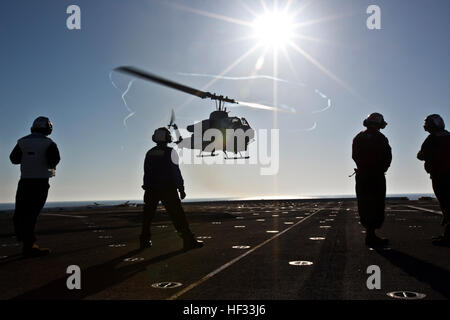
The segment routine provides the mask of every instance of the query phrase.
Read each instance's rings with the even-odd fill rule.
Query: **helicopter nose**
[[[247,127],[246,132],[248,132],[248,135],[250,139],[253,139],[255,135],[255,130],[252,128],[248,126],[248,129]]]

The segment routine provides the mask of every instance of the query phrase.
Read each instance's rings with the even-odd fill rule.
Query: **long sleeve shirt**
[[[377,130],[370,128],[361,132],[354,138],[352,148],[352,157],[356,164],[357,164],[358,170],[365,172],[378,173],[383,173],[387,171],[391,164],[392,158],[392,152],[387,138],[382,133]]]
[[[425,169],[431,176],[433,179],[433,176],[445,175],[450,174],[450,133],[444,129],[443,131],[436,133],[431,134],[425,139],[417,156],[419,160],[425,161]]]
[[[164,189],[175,188],[180,191],[184,191],[184,183],[178,164],[178,156],[175,150],[165,145],[159,145],[147,151],[144,164],[144,180],[143,189]]]

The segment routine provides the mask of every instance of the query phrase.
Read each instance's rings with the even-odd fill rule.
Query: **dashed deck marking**
[[[154,288],[165,289],[170,289],[175,288],[181,286],[182,286],[182,284],[177,282],[160,282],[162,283],[158,283],[152,284],[153,289]]]
[[[318,210],[299,221],[293,225],[280,232],[244,253],[213,271],[209,273],[199,280],[191,284],[182,290],[175,294],[166,299],[168,300],[173,300],[177,299],[182,295],[196,287],[229,267],[248,255],[270,242],[275,239],[279,237],[290,230],[313,216],[318,213],[329,208],[323,208]]]
[[[289,264],[295,266],[308,266],[313,265],[313,262],[309,261],[290,261]]]
[[[126,244],[110,244],[109,247],[115,248],[126,247]]]
[[[136,257],[132,258],[126,258],[122,260],[125,262],[135,262],[144,261],[145,259],[141,257]]]
[[[5,244],[1,244],[0,246],[3,247],[16,247],[21,245],[18,243],[3,243]]]

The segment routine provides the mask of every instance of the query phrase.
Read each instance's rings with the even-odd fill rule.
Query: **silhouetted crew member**
[[[19,241],[23,242],[23,256],[30,257],[42,256],[48,254],[51,250],[44,248],[40,248],[36,243],[36,238],[34,232],[37,218],[46,201],[49,187],[49,178],[54,176],[56,167],[60,160],[59,150],[56,144],[47,136],[51,134],[53,127],[49,119],[45,117],[39,117],[35,119],[31,128],[31,134],[20,139],[18,141],[10,156],[11,163],[21,165],[21,176],[18,186],[16,196],[15,210],[13,218],[16,236]]]
[[[430,175],[434,192],[440,204],[443,215],[442,225],[444,226],[444,232],[443,236],[434,237],[433,244],[450,246],[450,133],[445,128],[445,124],[442,118],[436,114],[432,114],[425,119],[424,130],[430,133],[423,143],[420,151],[416,157],[420,160],[425,161],[425,169]]]
[[[203,247],[203,242],[197,240],[190,230],[185,214],[183,210],[178,192],[180,193],[181,199],[185,199],[184,182],[178,164],[178,156],[174,150],[166,145],[173,141],[170,132],[166,127],[156,129],[151,139],[158,145],[147,152],[144,165],[144,183],[142,187],[145,191],[142,233],[140,239],[141,249],[150,247],[152,245],[151,240],[151,233],[150,229],[152,220],[156,212],[157,204],[161,201],[170,217],[178,233],[184,241],[184,250]]]
[[[386,182],[385,173],[388,169],[392,160],[391,148],[388,140],[379,130],[385,128],[387,124],[381,114],[377,113],[373,113],[364,120],[363,125],[368,128],[360,133],[353,139],[352,153],[352,157],[357,166],[356,173],[356,191],[359,213],[361,224],[366,230],[366,245],[371,246],[383,246],[388,244],[388,240],[379,237],[375,234],[375,230],[381,228],[384,221],[385,213]]]

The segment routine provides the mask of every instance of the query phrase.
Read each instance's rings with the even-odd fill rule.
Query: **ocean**
[[[310,196],[296,197],[292,196],[286,197],[280,196],[272,197],[274,196],[246,197],[213,198],[192,198],[183,200],[183,202],[202,202],[225,201],[248,200],[272,200],[303,199],[322,199],[345,198],[354,198],[356,195],[322,195],[318,196]],[[136,204],[143,204],[143,199],[138,200],[132,199],[134,200],[103,200],[81,201],[57,201],[53,202],[51,201],[46,203],[45,208],[68,208],[92,206],[96,204],[99,206],[112,206],[122,204],[128,201],[129,203]],[[430,194],[422,193],[424,194],[415,193],[413,194],[388,194],[387,197],[406,197],[411,200],[416,200],[422,197],[434,197],[434,194]],[[0,203],[0,212],[14,210],[14,203]]]

